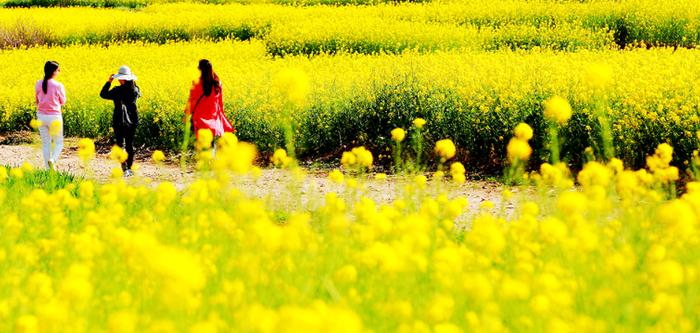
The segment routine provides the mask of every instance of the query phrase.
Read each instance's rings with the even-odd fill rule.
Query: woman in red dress
[[[226,132],[236,132],[230,121],[225,117],[222,96],[222,85],[217,75],[213,70],[212,65],[208,60],[203,59],[199,61],[198,69],[202,72],[199,81],[192,86],[187,107],[185,113],[191,116],[192,126],[196,136],[200,129],[209,129],[213,137],[217,138],[221,136]]]

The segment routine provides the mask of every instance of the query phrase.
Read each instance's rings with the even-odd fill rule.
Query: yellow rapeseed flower
[[[612,74],[612,70],[609,65],[601,64],[593,64],[588,67],[586,74],[586,80],[592,87],[597,88],[603,88],[607,86],[613,79]]]
[[[336,280],[343,283],[353,283],[356,281],[357,277],[357,269],[352,265],[345,265],[336,271],[335,276]]]
[[[514,132],[515,137],[521,140],[527,141],[531,139],[533,136],[533,130],[528,124],[524,123],[520,123],[515,127]]]
[[[137,315],[131,312],[125,311],[120,311],[110,315],[108,321],[107,327],[108,327],[110,333],[127,333],[136,332]]]
[[[459,162],[453,162],[450,167],[450,171],[453,175],[456,174],[463,174],[467,171],[466,170],[463,164]]]
[[[79,156],[81,160],[86,161],[91,159],[94,158],[95,154],[95,146],[93,140],[88,138],[83,138],[79,140],[78,145],[78,156]]]
[[[36,119],[32,119],[30,122],[30,127],[33,129],[37,130],[42,124],[42,122]]]
[[[398,143],[403,141],[405,138],[405,134],[406,136],[405,130],[401,128],[396,128],[392,130],[391,133],[392,140]]]
[[[163,162],[165,160],[165,156],[163,152],[160,150],[155,150],[152,154],[152,159],[157,163]]]
[[[197,148],[201,150],[208,149],[212,147],[213,138],[213,134],[211,130],[207,128],[202,128],[198,130],[197,135]]]
[[[344,180],[344,176],[342,172],[336,168],[329,173],[328,178],[333,182],[337,184],[342,184]]]
[[[517,161],[523,161],[528,160],[532,152],[531,148],[527,142],[517,138],[512,138],[509,142],[507,146],[507,152],[508,158],[511,163],[515,163]]]
[[[18,317],[15,323],[15,332],[20,333],[35,333],[40,332],[38,328],[39,324],[37,318],[31,315],[23,315]]]
[[[451,176],[455,183],[459,184],[463,184],[466,180],[465,172],[466,172],[465,168],[462,163],[458,162],[455,162],[451,164],[450,169]]]
[[[661,143],[663,144],[659,144],[655,152],[656,154],[661,160],[664,164],[669,165],[672,160],[673,151],[673,147],[670,145],[666,143]]]
[[[122,169],[119,167],[115,167],[111,169],[111,178],[114,179],[118,179],[122,177],[123,177],[124,174]]]
[[[414,182],[418,187],[422,189],[426,187],[427,179],[428,178],[424,175],[418,175],[414,177]]]
[[[341,159],[341,163],[345,168],[349,168],[353,166],[356,163],[357,159],[355,155],[351,152],[343,152]]]
[[[439,170],[434,173],[432,178],[436,180],[440,180],[445,177],[445,172],[441,170]]]
[[[123,163],[127,160],[128,156],[127,152],[123,149],[116,145],[115,145],[111,147],[110,155],[110,159],[119,163]]]
[[[277,149],[276,149],[271,158],[271,162],[277,167],[283,168],[289,165],[291,161],[291,159],[287,154],[286,150],[282,149],[283,148],[279,148]]]
[[[567,100],[563,98],[558,96],[554,96],[544,102],[544,113],[545,117],[551,119],[560,124],[567,122],[570,118],[572,114],[572,109]]]
[[[23,178],[24,176],[24,171],[20,168],[11,168],[9,173],[12,178],[17,178],[15,179]]]
[[[564,192],[559,198],[557,202],[557,208],[568,217],[574,214],[580,214],[585,212],[586,206],[588,200],[586,196],[581,193],[577,192]]]
[[[273,84],[290,102],[299,107],[303,107],[310,90],[310,81],[306,73],[300,69],[296,68],[287,68],[278,73],[274,80]]]
[[[464,174],[453,174],[452,177],[453,181],[457,184],[464,184],[466,181],[466,175]]]
[[[444,139],[436,142],[434,150],[436,154],[442,158],[443,160],[447,160],[455,156],[456,152],[456,147],[453,142],[449,139]]]
[[[370,168],[372,167],[372,163],[374,163],[374,157],[372,156],[372,152],[371,152],[364,147],[358,147],[352,149],[352,153],[357,157],[357,164],[361,167]]]
[[[21,168],[24,172],[30,173],[34,170],[34,166],[30,163],[26,161],[22,163]]]
[[[62,122],[57,120],[56,120],[52,122],[49,127],[49,134],[52,136],[61,135],[62,126]]]
[[[426,120],[422,118],[416,118],[415,120],[414,118],[413,124],[416,128],[421,129],[423,128],[426,123]]]

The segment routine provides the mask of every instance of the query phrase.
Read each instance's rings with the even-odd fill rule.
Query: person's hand
[[[110,74],[108,80],[108,82],[112,83],[110,82],[112,82],[114,78],[113,79],[114,74]]]

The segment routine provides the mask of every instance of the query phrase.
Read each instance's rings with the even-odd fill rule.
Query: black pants
[[[135,127],[113,127],[115,135],[116,144],[121,148],[125,149],[128,155],[127,159],[122,165],[122,170],[130,170],[132,166],[133,162],[134,154],[134,141],[136,129]]]

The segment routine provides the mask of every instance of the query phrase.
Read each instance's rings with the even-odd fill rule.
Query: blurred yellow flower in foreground
[[[310,90],[310,82],[307,74],[302,70],[298,68],[287,68],[278,73],[273,80],[273,86],[277,88],[290,102],[299,107],[303,107],[305,103]]]
[[[157,163],[163,162],[165,160],[165,156],[163,152],[160,150],[155,150],[152,154],[152,159]]]
[[[516,138],[512,138],[509,142],[507,146],[507,152],[508,158],[511,163],[515,163],[517,161],[524,161],[528,159],[532,153],[532,149],[526,141]]]
[[[544,116],[560,124],[567,122],[572,116],[572,109],[567,100],[563,98],[558,96],[554,96],[544,102]]]
[[[33,129],[37,130],[42,124],[41,120],[33,119],[30,122],[30,127]]]
[[[128,153],[122,148],[116,145],[115,145],[111,147],[110,155],[110,159],[119,163],[123,163],[127,160],[128,156]]]
[[[283,148],[280,148],[276,149],[271,158],[272,163],[277,167],[283,168],[284,167],[288,166],[292,160],[292,158],[288,156],[286,150],[282,149]]]
[[[78,155],[82,161],[87,161],[95,157],[95,146],[93,140],[88,138],[83,138],[78,141]]]
[[[197,131],[197,149],[201,150],[205,150],[211,148],[212,146],[213,141],[214,137],[212,132],[210,129],[206,128],[202,128]]]
[[[392,140],[398,143],[403,141],[405,137],[406,133],[404,129],[400,128],[396,128],[392,130],[391,133]]]
[[[435,153],[443,159],[447,160],[453,157],[456,153],[456,147],[453,142],[449,139],[444,139],[436,142],[434,149]]]
[[[346,168],[350,169],[357,168],[361,169],[366,168],[368,169],[372,167],[373,161],[373,156],[370,151],[363,147],[357,147],[348,152],[343,152],[341,160],[341,164]]]
[[[416,118],[415,120],[414,118],[413,124],[416,128],[421,129],[423,128],[426,123],[426,120],[422,118]]]
[[[515,127],[514,132],[515,137],[521,140],[527,141],[531,139],[533,136],[533,130],[528,124],[524,123],[520,123]]]
[[[603,64],[591,64],[587,69],[585,77],[587,82],[594,88],[603,88],[607,86],[613,79],[611,66]]]

